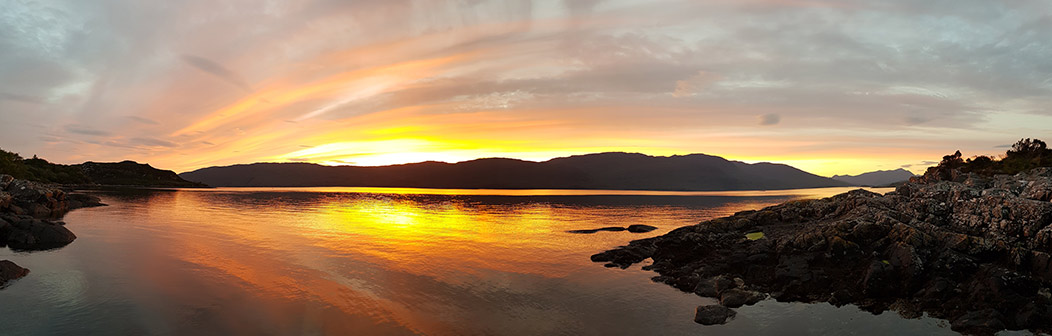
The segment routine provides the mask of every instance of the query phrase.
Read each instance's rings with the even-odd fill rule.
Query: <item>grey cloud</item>
[[[3,92],[0,92],[0,100],[6,100],[22,102],[24,103],[41,104],[45,103],[45,100],[41,98],[27,95],[12,94]]]
[[[242,77],[218,63],[202,57],[191,55],[184,55],[180,58],[186,63],[197,69],[210,74],[226,82],[242,89],[246,92],[251,92],[252,90]]]
[[[108,136],[112,134],[109,132],[95,129],[78,125],[67,125],[65,128],[66,131],[73,133],[85,135],[96,136]]]
[[[124,117],[134,121],[145,124],[155,125],[159,124],[158,122],[151,119],[146,118],[137,116],[126,116]]]
[[[760,121],[760,125],[775,125],[781,122],[781,117],[777,114],[766,114],[759,117]]]

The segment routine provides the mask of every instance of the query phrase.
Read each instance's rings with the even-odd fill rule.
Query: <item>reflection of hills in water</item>
[[[527,204],[577,205],[588,206],[619,205],[623,206],[640,205],[660,205],[710,208],[732,203],[777,203],[796,198],[818,198],[845,192],[854,188],[822,188],[769,191],[666,192],[662,191],[600,190],[528,190],[385,188],[334,187],[330,188],[223,188],[207,190],[204,194],[224,195],[241,200],[241,204],[247,206],[265,206],[272,202],[282,202],[292,205],[315,205],[321,202],[350,201],[362,199],[389,199],[425,203],[436,203],[451,202],[473,204],[502,204],[506,205]],[[117,198],[152,198],[177,191],[172,190],[121,189],[100,192]],[[877,192],[891,191],[890,188],[870,188]]]

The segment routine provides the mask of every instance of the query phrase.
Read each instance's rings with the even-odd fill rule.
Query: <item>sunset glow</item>
[[[0,36],[0,70],[0,146],[27,156],[37,154],[57,162],[134,160],[181,172],[209,166],[257,162],[311,162],[329,165],[381,165],[428,161],[455,162],[488,157],[507,157],[538,161],[569,155],[613,151],[666,155],[702,153],[748,162],[779,162],[824,176],[903,167],[919,172],[956,148],[968,155],[994,154],[1021,137],[1045,137],[1052,129],[1047,51],[1049,22],[1036,17],[1050,10],[1048,3],[1023,1],[1010,6],[996,2],[974,2],[972,6],[932,6],[909,2],[815,1],[403,1],[295,1],[273,2],[237,1],[219,6],[210,1],[183,1],[171,4],[116,1],[95,7],[79,2],[14,2],[0,18],[0,30],[26,33]]]

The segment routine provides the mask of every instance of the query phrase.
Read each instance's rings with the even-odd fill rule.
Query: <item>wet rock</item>
[[[10,261],[6,260],[0,260],[0,288],[1,288],[7,285],[9,281],[15,280],[23,277],[28,274],[29,270],[21,267]]]
[[[694,292],[698,295],[704,297],[709,297],[718,298],[722,292],[739,287],[739,284],[729,276],[721,275],[700,280],[695,287]]]
[[[720,304],[727,307],[736,308],[746,305],[753,305],[763,300],[767,296],[764,294],[759,292],[742,290],[737,288],[724,291],[720,293]]]
[[[68,204],[68,209],[71,210],[81,208],[101,206],[106,206],[101,201],[101,199],[95,196],[87,194],[75,193],[71,193],[66,195],[66,199]]]
[[[657,229],[657,227],[652,226],[648,225],[637,224],[628,226],[627,231],[634,233],[644,233],[652,231]]]
[[[979,311],[972,311],[952,321],[951,326],[955,331],[974,333],[987,333],[991,331],[997,331],[1005,329],[1005,325],[1003,321],[1004,317],[1001,313],[993,309],[986,309]]]
[[[730,319],[734,318],[737,313],[733,310],[721,305],[709,305],[705,306],[700,306],[696,308],[695,322],[704,325],[708,325],[725,324]]]

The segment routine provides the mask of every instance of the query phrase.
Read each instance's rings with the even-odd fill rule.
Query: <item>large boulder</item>
[[[75,240],[77,237],[60,222],[39,219],[21,216],[5,229],[0,229],[0,237],[6,236],[6,244],[13,249],[20,250],[47,250],[62,247],[67,245]]]
[[[6,260],[0,260],[0,288],[1,288],[7,285],[9,281],[15,280],[23,277],[28,274],[29,270],[21,267],[10,261]]]

